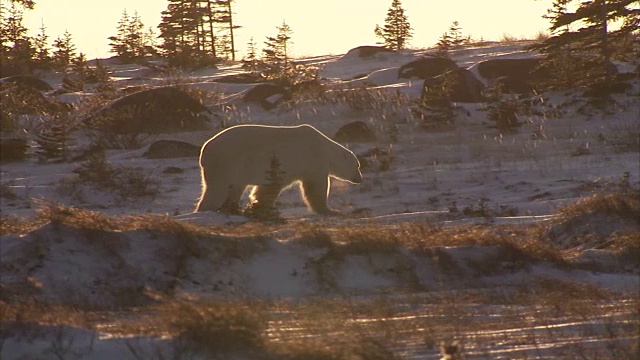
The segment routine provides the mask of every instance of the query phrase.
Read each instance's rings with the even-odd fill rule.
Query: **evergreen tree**
[[[519,126],[523,125],[523,123],[519,121],[518,116],[522,108],[521,102],[517,98],[504,93],[503,86],[500,82],[495,82],[486,88],[484,93],[487,100],[485,110],[487,114],[487,118],[495,123],[494,126],[502,136],[511,133],[515,133]]]
[[[172,64],[182,66],[204,65],[223,57],[235,59],[234,29],[239,27],[233,24],[232,0],[168,0],[169,3],[166,10],[162,12],[162,20],[159,26],[160,36],[163,40],[161,48]]]
[[[211,13],[207,15],[210,20],[210,25],[216,23],[217,33],[216,49],[220,56],[224,56],[234,61],[235,61],[235,52],[234,31],[240,27],[233,23],[232,0],[216,0],[214,1],[208,0],[207,3],[212,3]]]
[[[160,36],[163,40],[161,47],[168,58],[170,64],[177,66],[189,67],[198,65],[206,55],[205,44],[206,46],[203,17],[207,9],[200,6],[197,0],[170,0],[167,9],[162,12],[162,20],[159,26],[160,32]]]
[[[284,20],[282,25],[277,27],[279,33],[274,37],[267,37],[263,51],[263,60],[267,69],[265,72],[268,78],[285,78],[290,66],[289,48],[292,43],[290,40],[293,32]]]
[[[256,44],[254,40],[252,36],[247,44],[247,55],[243,58],[242,63],[243,63],[242,67],[247,70],[252,71],[257,71],[260,67],[260,61],[257,57],[257,51]]]
[[[458,21],[453,21],[447,32],[442,35],[438,42],[436,46],[441,54],[446,55],[449,50],[454,47],[466,44],[470,41],[470,36],[465,36],[462,34],[461,27]]]
[[[5,65],[11,65],[20,68],[29,68],[31,58],[34,51],[31,45],[30,39],[27,35],[27,29],[23,24],[23,7],[12,2],[10,7],[8,8],[0,4],[0,37],[0,56]]]
[[[228,13],[227,12],[228,17],[228,21],[229,41],[232,60],[235,61],[235,48],[234,33],[234,29],[237,29],[241,27],[239,26],[234,24],[233,20],[233,16],[232,7],[231,5],[233,0],[226,0],[226,2]]]
[[[41,129],[36,135],[36,153],[40,162],[45,162],[51,160],[66,160],[70,139],[70,129],[60,121],[57,121],[52,124]]]
[[[385,19],[385,23],[383,27],[376,25],[374,32],[376,36],[382,39],[382,44],[389,48],[396,50],[401,50],[405,48],[408,40],[412,38],[412,29],[411,27],[400,0],[392,0],[391,6],[388,10],[387,15]]]
[[[146,32],[144,33],[143,34],[143,42],[144,48],[143,53],[146,55],[157,55],[157,44],[156,42],[157,36],[153,28],[152,27],[148,27]]]
[[[125,42],[129,48],[129,52],[135,57],[133,58],[139,58],[144,56],[145,43],[143,43],[144,37],[144,26],[136,10],[130,20],[127,29],[127,35],[125,38]]]
[[[30,10],[34,8],[35,4],[36,3],[32,0],[10,0],[12,4],[19,4],[25,8]]]
[[[53,44],[54,50],[53,57],[54,65],[59,69],[64,70],[71,62],[75,57],[76,48],[72,41],[72,35],[66,30],[62,37],[57,37]]]
[[[163,40],[163,44],[160,46],[163,50],[171,65],[188,66],[193,55],[194,50],[194,46],[190,40],[195,29],[191,22],[187,17],[187,12],[189,4],[183,0],[168,0],[169,3],[166,10],[162,12],[162,20],[159,26],[160,32],[160,36]]]
[[[137,12],[135,12],[133,16],[129,16],[125,8],[118,23],[117,30],[117,35],[109,37],[112,52],[116,53],[123,62],[131,62],[140,59],[147,55],[154,53],[153,39],[154,35],[152,29],[145,33],[143,24]]]
[[[629,53],[629,46],[632,52],[637,50],[640,45],[637,40],[640,35],[640,7],[637,0],[592,0],[580,2],[575,11],[568,11],[568,6],[577,0],[555,0],[545,17],[551,20],[550,32],[552,36],[543,42],[530,48],[546,55],[542,67],[552,72],[549,83],[544,85],[550,88],[592,84],[608,80],[611,74],[609,61],[613,55],[618,57],[621,53],[620,49],[626,47],[625,53]],[[622,26],[616,30],[610,29],[609,22],[622,20]]]
[[[43,67],[47,67],[50,65],[51,61],[50,49],[48,45],[48,36],[46,33],[46,28],[42,22],[40,31],[33,40],[35,54],[34,55],[34,59],[39,66]]]
[[[451,97],[451,93],[459,80],[452,72],[448,72],[442,75],[425,81],[421,98],[421,103],[417,109],[420,116],[423,120],[422,126],[426,129],[432,129],[452,125],[455,119],[455,109]]]
[[[126,34],[127,25],[129,21],[129,17],[126,9],[122,12],[122,16],[118,23],[116,36],[110,36],[108,39],[111,41],[109,45],[111,48],[111,52],[114,53],[123,60],[127,60],[128,54],[127,47],[124,41]]]
[[[80,52],[78,56],[71,61],[71,68],[72,72],[80,76],[83,81],[86,77],[88,72],[88,64],[85,53]]]

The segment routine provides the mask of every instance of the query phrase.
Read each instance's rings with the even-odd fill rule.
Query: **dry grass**
[[[590,248],[605,249],[624,256],[630,260],[631,264],[640,265],[640,222],[640,192],[635,190],[628,189],[618,192],[606,194],[597,194],[581,199],[575,203],[559,209],[557,218],[547,226],[544,235],[544,240],[552,246],[556,248],[565,250]]]
[[[79,310],[76,308],[63,305],[48,304],[31,300],[18,303],[7,302],[0,300],[0,322],[4,323],[11,322],[35,323],[56,325],[63,324],[84,328],[91,328],[93,323],[100,318],[94,314]]]
[[[211,233],[208,229],[187,223],[181,222],[167,215],[144,214],[138,215],[113,216],[100,212],[82,208],[61,205],[42,200],[33,200],[36,208],[36,216],[31,218],[13,217],[2,218],[2,235],[23,235],[48,223],[71,226],[77,228],[112,231],[155,230],[161,232],[180,234],[191,234],[195,235]]]
[[[528,263],[535,261],[548,261],[558,265],[564,265],[562,255],[545,242],[541,241],[542,229],[537,226],[522,227],[518,226],[470,225],[443,228],[432,224],[415,222],[406,222],[392,225],[374,224],[368,224],[364,226],[336,226],[331,228],[320,225],[299,229],[298,241],[310,246],[329,247],[334,251],[345,254],[397,253],[401,247],[415,251],[426,251],[439,247],[494,246],[503,248],[510,257],[516,257]]]
[[[442,228],[432,224],[415,222],[407,222],[390,225],[379,224],[355,225],[340,225],[291,223],[287,224],[252,223],[230,226],[201,226],[178,221],[169,216],[148,214],[142,215],[110,216],[100,212],[79,208],[62,206],[44,202],[37,202],[37,216],[31,220],[6,218],[2,222],[2,235],[23,235],[47,223],[62,224],[77,228],[110,231],[124,231],[143,230],[175,235],[188,239],[215,237],[226,237],[252,239],[278,238],[282,234],[287,234],[293,240],[301,244],[316,247],[330,247],[335,253],[345,254],[397,253],[401,247],[419,252],[438,247],[461,246],[496,246],[504,248],[512,256],[516,256],[527,262],[536,261],[550,261],[557,264],[563,264],[562,255],[555,250],[548,241],[543,241],[543,229],[537,226],[522,227],[518,226],[472,225]],[[619,203],[614,199],[602,203],[599,207],[609,209],[621,209],[626,214],[630,213],[628,207]],[[626,237],[620,237],[621,241],[633,241]],[[561,214],[565,214],[568,210],[564,210]]]
[[[4,213],[1,219],[0,217],[0,236],[11,235],[23,235],[28,233],[48,223],[48,220],[38,216],[34,217],[27,217],[12,215],[4,216]]]
[[[398,359],[391,349],[419,347],[423,355],[429,352],[438,353],[437,344],[456,340],[464,351],[482,352],[502,347],[516,349],[523,346],[530,347],[534,353],[545,350],[547,344],[559,346],[563,357],[574,357],[612,359],[633,359],[637,352],[630,340],[637,339],[637,323],[633,314],[640,305],[639,298],[622,301],[616,294],[586,284],[541,277],[513,292],[502,292],[502,297],[496,298],[493,292],[457,291],[416,294],[395,294],[377,297],[290,301],[251,300],[191,302],[162,300],[157,304],[122,312],[81,313],[71,308],[30,303],[20,305],[0,303],[3,327],[9,323],[14,334],[23,325],[36,322],[93,329],[105,334],[133,337],[146,336],[163,337],[181,351],[213,358],[223,358],[232,354],[246,354],[249,358],[282,359]],[[589,346],[589,341],[575,343],[570,348],[562,344],[584,338],[588,340],[599,336],[606,343],[594,349]]]
[[[176,303],[163,307],[164,311],[173,333],[178,333],[177,338],[185,342],[202,353],[214,356],[221,354],[235,352],[249,352],[258,350],[263,347],[263,335],[267,326],[267,322],[260,307],[250,303],[242,304],[221,301],[211,304],[202,304]]]
[[[589,197],[583,198],[574,203],[560,209],[557,213],[562,221],[565,221],[581,217],[588,214],[598,213],[614,215],[615,217],[634,219],[636,220],[640,219],[640,191],[629,190],[606,194],[595,194]]]
[[[556,221],[548,225],[504,225],[470,225],[450,227],[441,227],[431,223],[417,222],[407,222],[388,225],[372,223],[364,225],[325,223],[308,224],[299,222],[280,224],[254,222],[229,226],[200,226],[176,220],[170,216],[147,214],[143,215],[109,216],[103,213],[79,208],[62,206],[40,201],[36,203],[37,215],[31,219],[4,217],[1,222],[3,235],[23,235],[47,223],[62,224],[76,228],[110,231],[124,231],[145,230],[160,234],[167,234],[190,240],[211,238],[228,245],[228,253],[255,253],[249,249],[243,250],[237,247],[250,247],[256,251],[263,246],[266,239],[290,240],[302,245],[320,248],[329,248],[334,255],[367,254],[381,253],[398,254],[402,248],[414,251],[429,251],[437,247],[492,246],[501,248],[503,256],[523,264],[544,261],[563,266],[567,263],[562,251],[567,248],[553,240],[557,236],[559,223],[564,230],[568,224],[595,214],[604,214],[613,218],[637,222],[640,217],[640,199],[637,192],[621,192],[612,194],[590,196],[559,210]],[[640,230],[619,231],[606,235],[600,246],[620,253],[630,251],[634,254],[640,253]],[[224,241],[222,238],[243,239],[248,241]],[[257,241],[254,247],[249,244]]]

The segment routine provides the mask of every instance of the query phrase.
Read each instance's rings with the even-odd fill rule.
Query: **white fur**
[[[289,185],[297,181],[316,184],[327,187],[324,201],[316,199],[322,213],[328,194],[328,176],[355,183],[361,182],[362,178],[359,168],[359,162],[352,152],[329,138],[310,125],[289,126],[239,125],[227,129],[217,134],[203,145],[200,157],[200,163],[202,178],[202,194],[195,211],[218,211],[227,200],[238,201],[246,186],[261,186],[267,183],[267,174],[274,156],[279,160],[284,184]],[[315,202],[305,198],[310,205]]]

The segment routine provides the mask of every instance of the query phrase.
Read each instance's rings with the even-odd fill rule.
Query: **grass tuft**
[[[179,334],[178,339],[185,342],[200,352],[213,356],[234,352],[247,352],[262,349],[264,345],[263,335],[267,326],[267,320],[260,307],[249,304],[241,304],[220,301],[212,304],[194,304],[182,302],[168,305],[164,310],[173,331]]]
[[[640,192],[632,190],[626,190],[609,194],[596,194],[579,200],[558,210],[556,219],[549,224],[544,235],[544,241],[559,249],[574,249],[583,250],[587,248],[608,249],[618,253],[628,252],[634,254],[640,253]]]

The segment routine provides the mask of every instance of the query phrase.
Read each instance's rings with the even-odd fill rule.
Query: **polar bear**
[[[330,177],[356,184],[362,181],[359,162],[354,153],[326,136],[312,126],[305,124],[295,126],[238,125],[222,131],[203,144],[200,155],[200,166],[202,182],[202,193],[195,211],[214,211],[231,212],[236,209],[246,186],[253,186],[250,198],[251,204],[273,206],[280,192],[291,184],[300,183],[303,197],[307,206],[317,213],[328,215],[340,213],[329,208],[327,202],[330,186]],[[270,181],[268,174],[273,165],[277,161],[280,178],[277,191],[265,191]]]

